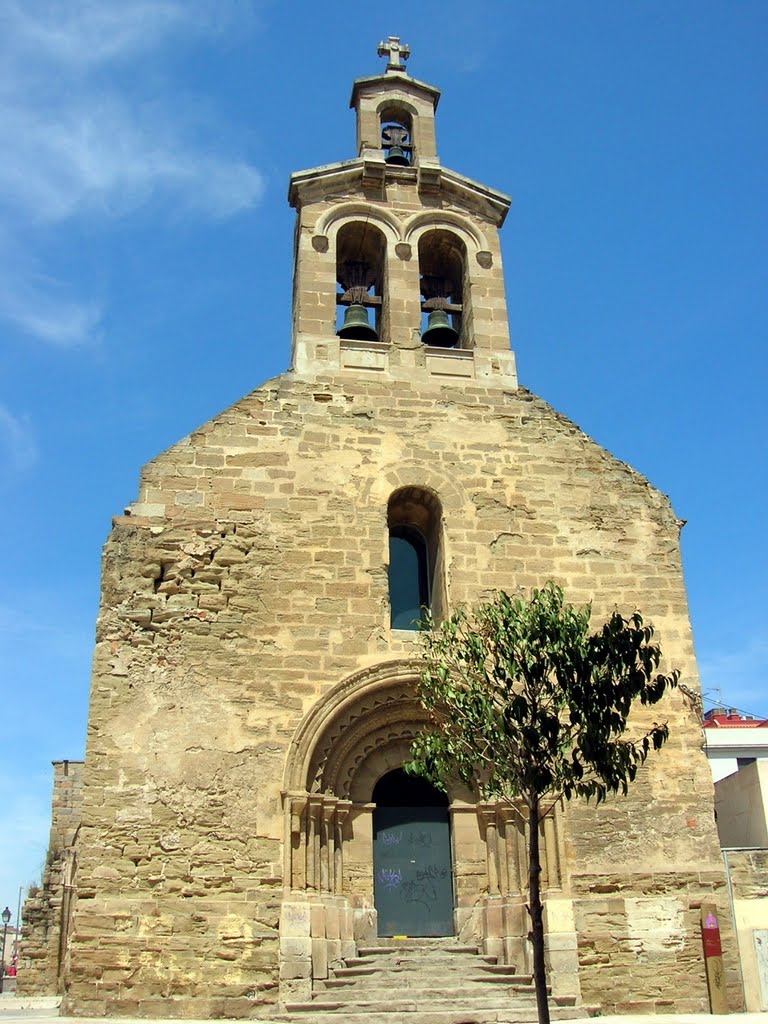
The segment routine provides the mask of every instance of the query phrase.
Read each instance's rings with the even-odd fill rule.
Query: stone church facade
[[[437,617],[500,589],[523,593],[554,578],[574,603],[592,602],[596,618],[641,609],[690,692],[698,685],[679,551],[679,523],[666,497],[518,383],[510,344],[498,233],[511,202],[505,195],[440,165],[434,134],[439,91],[407,75],[393,40],[385,73],[355,81],[351,101],[357,124],[357,158],[293,174],[288,195],[296,214],[291,366],[146,465],[137,501],[115,521],[105,547],[73,891],[58,981],[70,1013],[157,1016],[267,1016],[284,1004],[306,1000],[331,967],[398,928],[397,908],[383,925],[382,819],[375,795],[402,763],[424,718],[415,698],[419,634],[393,623],[392,551],[399,540],[417,550],[422,592]],[[720,907],[728,982],[736,985],[724,878],[712,810],[712,781],[702,748],[697,708],[678,690],[653,712],[669,719],[670,741],[641,771],[629,796],[598,807],[575,802],[556,809],[542,824],[548,965],[552,990],[608,1012],[630,1009],[696,1011],[709,1007],[698,915],[703,900]],[[529,963],[524,823],[515,807],[485,803],[457,788],[445,811],[449,924],[430,925],[426,900],[420,934],[450,934],[524,970]]]

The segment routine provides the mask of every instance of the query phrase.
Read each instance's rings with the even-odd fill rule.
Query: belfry
[[[500,587],[513,594],[556,580],[573,603],[592,603],[596,617],[641,609],[686,686],[664,701],[671,739],[625,799],[554,807],[541,825],[549,982],[559,1007],[694,1011],[709,1007],[698,917],[704,900],[719,908],[728,983],[736,983],[725,882],[712,812],[712,780],[701,748],[695,663],[679,550],[679,523],[666,497],[519,383],[510,343],[499,234],[511,204],[508,196],[440,164],[435,121],[440,92],[406,73],[409,49],[393,36],[378,46],[387,68],[353,83],[355,157],[292,174],[287,197],[296,212],[291,369],[254,390],[143,467],[137,500],[114,521],[105,548],[79,827],[69,854],[67,915],[59,917],[55,975],[69,1013],[207,1017],[333,1012],[353,990],[365,1010],[353,966],[387,961],[394,948],[437,965],[480,955],[494,981],[481,998],[511,1006],[513,973],[530,971],[523,817],[513,806],[485,802],[459,785],[445,795],[401,772],[413,738],[426,720],[415,696],[422,608],[439,620],[462,603],[474,604]],[[405,1020],[394,974],[387,982],[392,1020]]]

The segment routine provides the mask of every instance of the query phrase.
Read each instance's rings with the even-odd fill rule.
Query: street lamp
[[[2,913],[3,930],[2,953],[0,960],[0,994],[2,994],[5,975],[5,955],[8,924],[11,918],[11,911],[7,906]]]

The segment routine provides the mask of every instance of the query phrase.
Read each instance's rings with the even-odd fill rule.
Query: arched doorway
[[[415,694],[420,663],[406,659],[370,666],[342,680],[313,705],[296,731],[287,760],[283,792],[285,820],[284,873],[286,892],[280,910],[281,990],[283,999],[310,998],[313,980],[328,978],[328,970],[385,935],[455,935],[459,942],[478,945],[504,962],[527,966],[527,923],[520,883],[526,874],[523,816],[514,805],[479,802],[474,795],[458,786],[446,797],[413,777],[404,777],[401,766],[409,760],[412,740],[428,719]],[[544,885],[560,894],[559,855],[553,822],[543,828]],[[383,891],[387,884],[405,891],[411,899]],[[394,874],[381,874],[382,867],[400,873],[397,887]],[[397,838],[383,839],[386,831],[394,831]],[[387,854],[397,850],[398,862]]]
[[[411,776],[399,768],[383,774],[374,788],[371,801],[376,805],[373,815],[374,902],[378,914],[378,935],[437,936],[454,935],[453,894],[451,859],[450,823],[447,796],[423,779]]]

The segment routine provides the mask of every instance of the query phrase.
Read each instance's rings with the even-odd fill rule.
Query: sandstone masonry
[[[418,666],[417,633],[391,627],[391,536],[401,527],[422,531],[431,582],[430,599],[438,613],[503,589],[525,592],[553,578],[574,603],[592,602],[596,618],[641,609],[691,693],[698,685],[678,544],[680,526],[666,497],[518,383],[509,338],[498,234],[509,198],[439,165],[433,123],[439,92],[390,65],[386,74],[356,81],[351,98],[358,125],[358,158],[293,175],[288,196],[297,213],[291,370],[257,389],[153,460],[142,472],[138,498],[114,523],[105,550],[92,684],[76,882],[77,898],[65,980],[65,1009],[76,1014],[257,1018],[310,995],[331,968],[377,938],[375,785],[401,764],[424,717],[413,696]],[[670,739],[624,800],[559,807],[542,824],[549,968],[553,992],[605,1011],[701,1011],[708,1007],[698,916],[702,900],[719,906],[732,1004],[739,1003],[726,884],[712,812],[712,782],[701,746],[698,709],[678,690],[657,710],[636,712],[637,729],[661,713],[670,721]],[[458,788],[449,794],[454,935],[505,962],[528,967],[524,824],[519,809],[485,803]],[[454,346],[423,344],[424,319],[443,311],[458,335]],[[365,309],[375,336],[350,337],[337,320],[353,303]],[[395,164],[381,127],[394,124],[406,133],[405,163]]]

